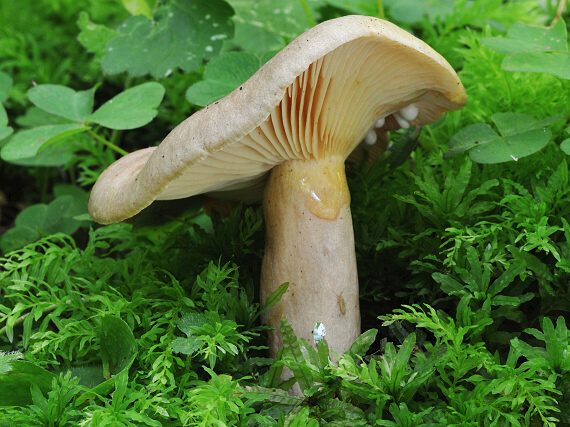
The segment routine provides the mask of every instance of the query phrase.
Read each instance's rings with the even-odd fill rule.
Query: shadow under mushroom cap
[[[319,24],[301,35],[270,60],[247,81],[227,96],[192,115],[173,130],[159,146],[137,151],[118,160],[103,173],[92,190],[89,206],[90,217],[101,223],[119,222],[135,215],[154,201],[181,198],[203,193],[232,192],[235,199],[251,202],[260,198],[266,173],[274,166],[288,160],[316,160],[329,156],[339,156],[345,159],[378,120],[414,102],[419,111],[412,125],[431,123],[441,117],[444,112],[461,108],[466,102],[465,90],[456,74],[444,58],[420,40],[389,22],[365,16],[346,16]]]

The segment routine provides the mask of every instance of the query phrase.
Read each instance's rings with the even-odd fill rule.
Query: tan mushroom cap
[[[346,158],[377,121],[412,103],[419,109],[417,117],[409,124],[418,125],[434,122],[447,111],[459,109],[466,103],[465,90],[455,72],[444,58],[423,42],[389,22],[367,16],[345,16],[319,24],[298,37],[269,61],[241,86],[225,97],[194,114],[174,129],[159,146],[137,151],[118,160],[102,174],[93,188],[89,204],[91,218],[101,223],[119,222],[135,215],[154,201],[183,198],[202,193],[219,193],[248,202],[259,201],[267,172],[274,166],[288,160],[316,160],[332,155]]]

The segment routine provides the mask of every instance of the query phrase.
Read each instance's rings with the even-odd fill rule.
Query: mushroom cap
[[[100,175],[91,193],[89,211],[92,218],[101,223],[119,222],[135,215],[154,201],[182,198],[204,193],[250,202],[260,199],[267,172],[274,166],[288,160],[317,160],[326,156],[340,156],[345,159],[377,121],[413,103],[418,109],[417,117],[409,124],[420,125],[436,121],[447,111],[459,109],[467,103],[465,89],[454,71],[444,58],[422,41],[387,21],[365,16],[346,16],[321,23],[302,34],[258,70],[253,76],[227,96],[197,112],[173,129],[160,145],[131,153],[115,162]]]

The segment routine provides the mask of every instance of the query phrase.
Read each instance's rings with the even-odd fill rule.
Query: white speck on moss
[[[323,323],[316,322],[314,328],[313,333],[314,337],[315,345],[318,345],[324,338],[326,334],[326,329]]]

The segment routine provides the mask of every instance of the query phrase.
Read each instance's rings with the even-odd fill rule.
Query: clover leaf
[[[103,25],[94,23],[90,20],[89,15],[85,12],[80,12],[77,24],[81,31],[76,39],[90,52],[95,54],[99,61],[105,52],[105,46],[113,39],[121,34],[117,31],[109,28]]]
[[[4,102],[7,99],[9,91],[11,90],[13,83],[13,81],[11,77],[7,73],[1,72],[0,73],[0,103]]]
[[[12,128],[8,126],[8,119],[7,114],[2,104],[7,98],[8,94],[12,87],[13,83],[12,78],[7,74],[3,72],[0,72],[0,141],[8,136],[13,132]]]
[[[15,227],[11,228],[4,233],[0,239],[0,249],[5,252],[13,251],[37,240],[44,235],[60,233],[72,234],[85,223],[74,218],[78,215],[87,211],[88,194],[77,187],[69,185],[61,185],[56,187],[54,192],[56,197],[50,204],[38,204],[32,205],[22,210],[15,219]]]
[[[564,153],[570,155],[570,138],[566,138],[560,145],[560,147]],[[570,134],[570,127],[569,125],[566,129],[566,133]]]
[[[90,115],[88,119],[108,128],[121,130],[132,129],[143,126],[151,121],[158,114],[156,109],[162,100],[165,92],[164,87],[160,84],[156,82],[148,82],[134,87],[130,88],[119,94],[104,104],[92,114]]]
[[[6,161],[18,164],[23,160],[36,156],[41,149],[62,139],[89,129],[89,128],[79,123],[68,123],[70,124],[50,125],[42,126],[17,132],[6,144],[2,149],[1,153],[1,158]]]
[[[259,69],[261,63],[259,58],[252,54],[244,52],[231,52],[219,56],[211,60],[206,67],[203,76],[203,80],[191,86],[186,93],[186,98],[191,102],[200,106],[205,106],[223,97],[235,89],[244,82]]]
[[[96,88],[78,92],[68,87],[56,85],[40,85],[28,90],[28,97],[39,110],[50,114],[40,117],[44,122],[46,118],[60,117],[66,120],[19,131],[5,144],[1,151],[0,156],[3,160],[18,164],[43,166],[64,164],[70,159],[64,150],[55,152],[43,159],[38,158],[41,152],[54,143],[76,134],[91,130],[93,123],[112,129],[120,130],[137,128],[146,125],[157,115],[157,108],[164,95],[164,87],[156,82],[149,82],[127,89],[108,101],[92,113],[94,92]],[[35,118],[31,123],[36,123]]]
[[[28,92],[28,97],[32,103],[43,110],[48,112],[68,119],[72,121],[81,122],[85,121],[91,113],[93,108],[94,93],[96,89],[96,86],[88,90],[78,92],[66,86],[47,84],[32,87]]]
[[[543,148],[549,141],[552,135],[546,127],[563,117],[557,116],[541,120],[537,120],[528,115],[515,113],[498,113],[493,115],[492,119],[500,133],[500,135],[487,124],[479,123],[468,126],[460,131],[452,137],[449,143],[450,149],[444,154],[444,158],[448,158],[469,150],[469,156],[473,162],[489,164],[516,161],[521,158],[532,154]]]
[[[507,38],[492,37],[481,39],[483,43],[495,51],[509,55],[502,61],[502,66],[505,70],[512,71],[545,73],[553,75],[563,79],[570,79],[570,53],[568,52],[567,31],[564,20],[560,19],[553,27],[534,27],[519,22],[514,24],[507,32]]]
[[[206,59],[210,59],[218,53],[224,40],[233,37],[233,24],[230,18],[234,14],[232,9],[224,0],[211,0],[207,2],[196,0],[175,0],[157,8],[152,19],[142,15],[132,16],[126,19],[119,28],[120,36],[109,41],[105,49],[105,54],[102,59],[102,69],[110,75],[125,72],[132,76],[142,76],[150,73],[155,79],[164,78],[179,68],[187,72],[193,71]]]

